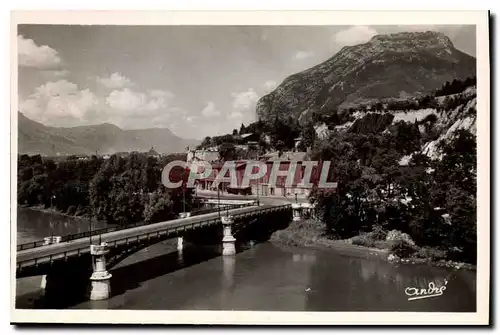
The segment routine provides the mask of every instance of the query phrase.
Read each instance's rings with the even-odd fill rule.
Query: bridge
[[[236,255],[234,230],[255,222],[258,218],[270,215],[285,217],[293,211],[294,221],[299,215],[297,204],[271,205],[259,205],[253,202],[248,202],[240,205],[235,204],[213,209],[190,213],[181,213],[180,218],[167,221],[149,224],[141,224],[120,228],[109,228],[102,230],[53,238],[47,238],[43,241],[34,242],[17,246],[16,273],[17,278],[39,275],[44,275],[41,286],[46,289],[50,286],[57,287],[72,281],[71,276],[82,276],[86,270],[90,271],[90,300],[96,300],[109,299],[111,274],[107,271],[125,258],[142,249],[167,239],[178,238],[178,249],[182,250],[184,237],[210,227],[222,227],[222,253],[223,257]]]

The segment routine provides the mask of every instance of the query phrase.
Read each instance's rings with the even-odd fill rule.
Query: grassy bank
[[[389,252],[389,250],[359,246],[347,243],[342,240],[334,240],[325,235],[324,230],[324,224],[312,219],[302,221],[292,222],[286,229],[278,231],[272,234],[270,241],[279,244],[289,246],[314,247],[320,247],[334,249],[340,253],[351,256],[358,256],[368,258],[380,258],[387,259]]]
[[[375,232],[364,234],[343,240],[336,240],[327,236],[324,231],[324,223],[312,219],[302,220],[303,221],[292,222],[286,229],[278,231],[272,234],[270,241],[279,244],[289,246],[316,247],[324,247],[334,249],[342,254],[373,258],[372,257],[380,258],[392,263],[419,264],[429,264],[435,266],[455,268],[457,269],[462,268],[470,270],[476,270],[475,265],[447,260],[444,252],[435,248],[423,247],[419,247],[398,238],[391,240],[386,239],[387,235],[379,232]],[[404,238],[406,234],[402,234]]]

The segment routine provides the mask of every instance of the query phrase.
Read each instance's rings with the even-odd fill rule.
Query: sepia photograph
[[[11,191],[11,267],[12,323],[25,323],[302,324],[482,324],[489,323],[490,251],[489,156],[490,124],[488,11],[433,12],[216,13],[108,12],[16,12],[12,14]]]

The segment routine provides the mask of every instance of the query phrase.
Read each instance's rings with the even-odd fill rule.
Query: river
[[[176,251],[175,240],[169,240],[138,252],[123,261],[112,269],[112,297],[104,301],[85,301],[66,307],[82,309],[191,310],[316,311],[413,311],[436,312],[474,312],[476,308],[476,272],[435,267],[427,265],[390,264],[376,257],[369,258],[346,254],[330,249],[318,248],[284,247],[267,242],[257,244],[246,242],[238,244],[239,251],[235,257],[220,257],[220,246],[187,245],[182,253]],[[21,208],[18,214],[18,238],[25,242],[42,238],[55,229],[58,235],[88,229],[88,222],[80,220]],[[16,279],[16,304],[18,308],[44,308],[42,301],[43,292],[39,289],[40,277]],[[447,283],[442,295],[428,298],[409,301],[405,291],[407,287],[428,288],[431,282],[438,286],[443,285],[446,278]],[[50,228],[50,222],[56,220],[58,228]]]

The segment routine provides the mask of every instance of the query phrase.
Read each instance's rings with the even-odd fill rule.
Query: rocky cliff
[[[286,120],[291,116],[303,123],[311,118],[314,113],[327,114],[374,100],[389,98],[403,98],[408,96],[423,95],[440,87],[444,82],[475,76],[476,63],[475,58],[456,49],[448,37],[441,33],[428,31],[422,32],[400,33],[374,36],[368,43],[345,47],[328,60],[302,72],[289,76],[273,91],[258,101],[256,110],[258,118],[264,121],[273,121],[276,117]]]

